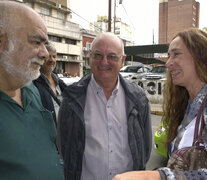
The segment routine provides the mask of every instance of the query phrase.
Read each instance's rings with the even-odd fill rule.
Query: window
[[[91,48],[91,43],[90,42],[86,42],[86,46],[89,51]]]
[[[50,9],[45,7],[41,7],[40,10],[41,13],[45,15],[50,15]]]
[[[61,19],[65,19],[65,17],[64,13],[58,11],[57,14],[57,18]]]
[[[61,42],[61,37],[56,36],[48,35],[49,40],[52,41],[57,42]]]
[[[67,38],[65,40],[66,45],[67,44],[71,44],[76,45],[76,40],[71,39]]]
[[[149,69],[145,67],[143,67],[143,72],[149,72]]]
[[[132,72],[136,73],[138,68],[136,67],[128,67],[125,72]]]
[[[138,68],[137,73],[142,73],[143,72],[143,68],[139,67],[141,68]]]
[[[154,73],[166,73],[166,67],[164,66],[157,66],[153,68],[151,72]]]
[[[24,4],[32,8],[32,3],[26,2]]]

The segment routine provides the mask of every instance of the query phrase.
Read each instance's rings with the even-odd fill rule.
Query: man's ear
[[[126,57],[125,53],[123,56],[122,54],[122,60],[121,58],[122,64],[123,65],[124,64]]]
[[[2,27],[0,27],[0,54],[6,49],[8,48],[8,39],[6,34]]]

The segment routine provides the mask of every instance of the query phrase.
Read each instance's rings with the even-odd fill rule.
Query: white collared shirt
[[[119,81],[119,79],[116,87],[113,91],[108,101],[105,96],[103,90],[95,81],[93,76],[88,86],[86,99],[86,103],[84,113],[86,136],[86,140],[82,168],[81,180],[111,180],[114,175],[128,171],[133,169],[133,163],[128,141],[127,124],[127,119],[125,101],[125,93]]]

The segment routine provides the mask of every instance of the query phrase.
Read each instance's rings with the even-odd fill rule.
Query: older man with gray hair
[[[1,1],[0,4],[0,148],[0,179],[5,180],[11,180],[15,179],[20,180],[64,180],[63,175],[60,168],[58,156],[55,143],[56,133],[54,124],[51,113],[44,109],[41,103],[40,97],[36,88],[31,82],[40,75],[39,71],[40,67],[43,63],[45,58],[48,57],[48,52],[45,47],[48,40],[46,27],[42,19],[34,10],[19,3],[7,1]]]
[[[144,170],[147,162],[150,156],[152,142],[150,114],[148,100],[144,92],[139,86],[124,79],[119,73],[120,69],[125,61],[124,46],[120,38],[111,33],[107,32],[101,34],[94,39],[90,53],[90,63],[92,74],[88,74],[78,82],[71,85],[66,88],[63,94],[63,101],[59,113],[59,129],[61,140],[61,149],[65,165],[64,170],[66,180],[74,179],[79,180],[111,180],[115,174],[132,170]]]

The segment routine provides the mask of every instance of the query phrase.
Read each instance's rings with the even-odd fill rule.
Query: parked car
[[[81,78],[79,77],[60,77],[61,81],[62,79],[66,85],[69,85],[74,83],[75,82],[79,81]]]
[[[130,65],[124,66],[124,67],[120,69],[120,74],[125,78],[130,80],[135,79],[142,78],[145,74],[149,72],[150,70],[147,66],[141,63],[138,65]]]
[[[154,135],[154,150],[160,155],[166,158],[167,158],[167,148],[165,144],[164,143],[166,139],[166,135],[165,126],[164,128],[163,123],[160,123]]]
[[[155,66],[150,72],[143,76],[144,79],[152,80],[156,80],[166,78],[166,70],[167,68],[163,65],[157,65],[159,66]]]

